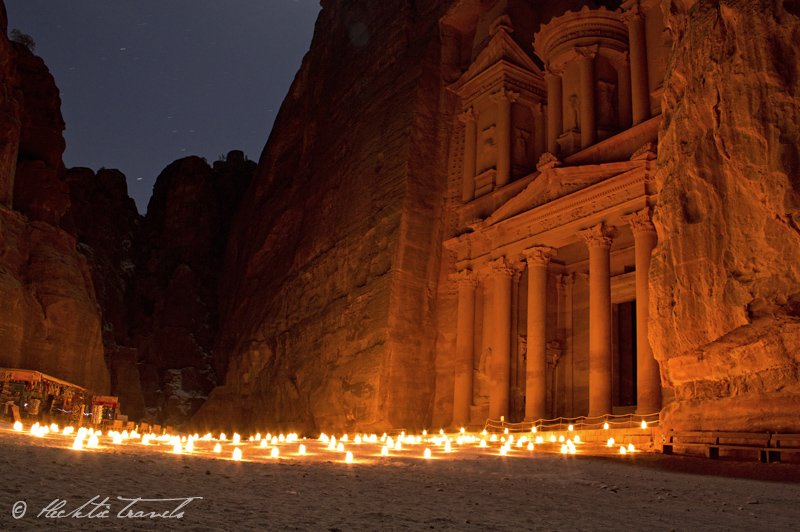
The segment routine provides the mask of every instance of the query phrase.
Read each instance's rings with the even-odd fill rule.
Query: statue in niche
[[[495,126],[491,126],[481,132],[481,143],[482,147],[479,159],[479,171],[482,172],[490,168],[495,166],[497,158],[497,147],[494,140],[495,130]]]
[[[615,115],[616,116],[614,104],[616,100],[616,84],[598,80],[597,85],[598,90],[597,95],[597,109],[598,125],[607,127],[616,125]]]
[[[514,128],[514,134],[515,136],[513,144],[512,161],[515,166],[523,166],[527,164],[527,140],[530,136],[531,132],[518,128]]]
[[[569,97],[570,107],[570,117],[572,120],[572,126],[570,129],[576,130],[580,130],[580,124],[579,120],[580,112],[580,101],[578,95],[573,94]]]

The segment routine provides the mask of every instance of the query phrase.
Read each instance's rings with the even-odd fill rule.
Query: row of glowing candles
[[[214,448],[213,453],[221,453],[222,448],[219,441],[226,441],[228,437],[222,432],[217,440],[209,433],[201,438],[198,434],[182,437],[165,435],[157,436],[151,434],[139,435],[135,430],[130,433],[114,431],[107,433],[114,444],[121,444],[124,440],[141,438],[141,443],[147,445],[150,441],[169,442],[175,454],[190,453],[194,452],[194,441],[205,441],[218,440]],[[385,434],[379,439],[382,444],[381,456],[388,456],[390,450],[402,451],[403,444],[419,444],[424,441],[442,447],[445,453],[452,452],[453,437],[447,437],[442,429],[439,435],[427,439],[427,431],[423,431],[423,436],[414,436],[403,433],[395,439]],[[272,445],[270,452],[271,458],[278,458],[280,452],[276,444],[298,441],[297,434],[273,436],[269,433],[263,439],[260,434],[249,438],[250,442],[259,442],[262,448]],[[75,437],[72,448],[80,451],[84,446],[84,439],[86,448],[97,448],[102,432],[80,427]],[[577,454],[576,443],[582,442],[578,434],[568,439],[550,434],[550,443],[562,443],[560,450],[562,454]],[[487,447],[487,430],[482,431],[482,438],[466,434],[463,427],[454,442],[460,445],[478,442],[481,448]],[[345,452],[343,442],[348,442],[348,434],[343,435],[338,442],[335,436],[330,437],[323,433],[318,440],[327,446],[327,450]],[[531,436],[530,442],[525,434],[516,439],[516,447],[534,451],[534,443],[541,444],[546,443],[542,435]],[[504,433],[499,439],[502,443],[499,453],[502,457],[507,455],[515,441],[514,435],[505,428]],[[59,427],[54,424],[49,426],[36,423],[29,429],[32,435],[43,437],[50,432],[59,433]],[[368,436],[355,435],[354,444],[378,443],[378,437],[374,434]],[[623,455],[636,450],[632,443],[626,447],[622,444],[619,448],[619,453]],[[242,460],[242,450],[236,447],[233,452],[232,460]],[[242,439],[238,433],[234,433],[232,440],[233,445],[239,445]],[[306,455],[306,444],[299,444],[297,455]],[[347,450],[344,461],[349,463],[353,461],[353,453]],[[74,431],[74,427],[66,427],[61,434],[70,436]],[[615,446],[615,438],[607,438],[606,447]],[[432,454],[430,448],[425,448],[423,458],[431,458]],[[13,427],[17,431],[22,431],[22,423],[16,422]],[[495,433],[488,438],[489,442],[497,442],[498,438]],[[573,432],[574,426],[569,424],[568,431]],[[647,424],[643,421],[641,427],[646,430]],[[534,427],[531,432],[535,434],[538,430]],[[607,422],[603,429],[610,429]]]

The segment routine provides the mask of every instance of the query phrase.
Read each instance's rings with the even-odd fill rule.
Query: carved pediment
[[[539,173],[525,189],[502,205],[487,218],[472,228],[476,231],[495,224],[565,196],[572,194],[590,186],[637,169],[640,165],[635,162],[608,163],[599,165],[586,165],[575,167],[568,167],[550,166]]]

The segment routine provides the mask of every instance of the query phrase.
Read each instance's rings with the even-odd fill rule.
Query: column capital
[[[557,254],[556,249],[545,246],[536,246],[523,251],[523,255],[525,256],[529,268],[535,266],[547,266],[553,256]]]
[[[559,294],[568,292],[572,290],[574,283],[574,278],[573,274],[557,274],[557,289]]]
[[[656,231],[652,221],[651,207],[646,207],[640,211],[621,216],[622,221],[629,223],[635,236],[639,234],[656,234]]]
[[[574,47],[574,51],[580,56],[584,58],[593,59],[597,54],[599,50],[599,44],[594,44],[596,45]]]
[[[612,65],[616,70],[625,69],[630,69],[630,54],[628,50],[622,52],[612,61]]]
[[[466,124],[468,122],[477,120],[476,114],[471,106],[462,113],[458,115],[458,119],[462,122]]]
[[[499,91],[491,95],[490,97],[493,102],[498,103],[505,101],[511,102],[515,102],[519,98],[519,93],[508,90],[503,86]]]
[[[578,236],[582,237],[590,249],[592,248],[601,247],[610,248],[611,246],[614,234],[614,227],[605,226],[602,222],[594,227],[578,232]]]
[[[543,116],[544,110],[544,104],[540,102],[531,105],[531,109],[533,112],[535,116]]]
[[[645,20],[647,9],[641,6],[641,2],[636,2],[630,9],[624,12],[620,15],[622,19],[625,23],[630,24],[633,22],[642,22]]]
[[[456,273],[450,274],[449,277],[450,280],[455,282],[460,286],[468,286],[474,288],[476,288],[478,284],[478,279],[476,273],[469,269],[465,269]]]
[[[510,278],[513,276],[515,269],[513,263],[505,257],[501,257],[489,263],[489,271],[493,277],[506,276]]]
[[[545,71],[544,75],[545,79],[552,78],[560,78],[563,74],[564,70],[563,67],[557,67],[551,64],[547,64],[545,67]]]

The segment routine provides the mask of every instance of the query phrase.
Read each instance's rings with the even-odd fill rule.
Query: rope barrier
[[[610,414],[592,417],[582,416],[570,418],[562,417],[551,419],[541,419],[531,422],[510,422],[502,420],[487,419],[483,428],[488,432],[504,432],[507,428],[509,432],[530,432],[534,427],[539,431],[547,431],[566,430],[570,424],[576,430],[589,430],[603,428],[604,424],[608,423],[609,427],[624,428],[633,428],[640,425],[643,420],[650,426],[659,425],[659,412],[649,414],[624,414],[616,415]]]

